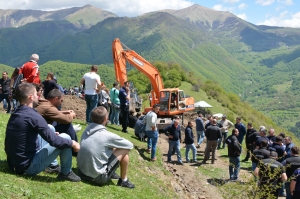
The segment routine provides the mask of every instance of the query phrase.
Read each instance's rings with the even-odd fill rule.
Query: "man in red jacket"
[[[36,54],[32,54],[30,58],[30,61],[25,63],[20,69],[19,72],[19,74],[23,74],[23,81],[25,81],[29,83],[34,83],[39,84],[40,82],[39,68],[38,64],[37,64],[39,60],[39,56]]]

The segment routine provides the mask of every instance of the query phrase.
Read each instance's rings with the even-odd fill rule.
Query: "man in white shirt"
[[[147,152],[150,153],[151,151],[151,161],[155,161],[156,159],[156,146],[158,139],[158,132],[156,124],[157,118],[157,113],[159,112],[160,106],[159,104],[154,104],[156,105],[153,105],[152,111],[148,112],[146,116],[144,118],[144,122],[146,125],[145,132],[148,138],[147,141],[148,149],[147,147]]]
[[[97,107],[98,99],[97,91],[99,91],[101,87],[100,75],[96,74],[98,70],[98,66],[94,65],[92,65],[91,70],[90,72],[85,74],[81,80],[80,83],[82,85],[84,81],[85,83],[85,92],[86,110],[86,122],[88,123],[92,122],[90,120],[90,115],[92,110]]]

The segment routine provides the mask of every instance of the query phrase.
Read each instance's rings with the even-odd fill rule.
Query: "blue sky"
[[[228,11],[236,15],[245,20],[257,25],[262,25],[290,27],[296,27],[300,28],[300,5],[299,0],[162,0],[87,0],[53,0],[49,1],[39,0],[0,0],[0,9],[24,9],[47,10],[54,10],[73,7],[83,6],[87,4],[90,4],[94,6],[114,13],[120,16],[129,16],[129,17],[141,15],[145,13],[165,9],[180,9],[188,7],[194,4],[198,4],[219,11]]]

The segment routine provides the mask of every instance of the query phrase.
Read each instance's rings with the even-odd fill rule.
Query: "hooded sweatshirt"
[[[117,135],[106,130],[106,127],[102,125],[94,123],[90,123],[89,125],[83,133],[81,139],[80,145],[80,149],[77,156],[77,163],[78,167],[83,174],[92,178],[95,178],[102,174],[106,173],[107,164],[108,160],[113,153],[113,148],[120,149],[129,149],[129,150],[133,148],[133,144],[129,141]]]

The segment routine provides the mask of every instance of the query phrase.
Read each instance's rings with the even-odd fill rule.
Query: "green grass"
[[[164,180],[162,176],[169,175],[169,172],[164,169],[162,161],[150,162],[150,155],[144,152],[143,148],[146,148],[146,142],[141,142],[135,138],[132,130],[129,130],[129,134],[121,133],[121,129],[118,127],[108,127],[108,130],[117,134],[133,142],[135,148],[130,153],[130,162],[128,178],[136,185],[136,188],[132,190],[115,186],[117,182],[114,179],[109,185],[100,187],[83,182],[76,183],[56,181],[56,175],[43,173],[33,177],[21,176],[17,176],[10,172],[6,160],[6,155],[4,150],[4,145],[6,125],[10,115],[6,114],[0,113],[0,142],[3,148],[0,152],[0,181],[1,185],[0,194],[0,198],[82,198],[148,198],[176,198],[178,197],[173,191],[169,180]],[[73,157],[73,169],[76,174],[76,159]],[[161,154],[158,149],[158,160],[161,160]],[[82,121],[76,121],[77,123],[81,123],[84,130],[85,126]],[[82,134],[82,130],[79,134],[79,138]]]

